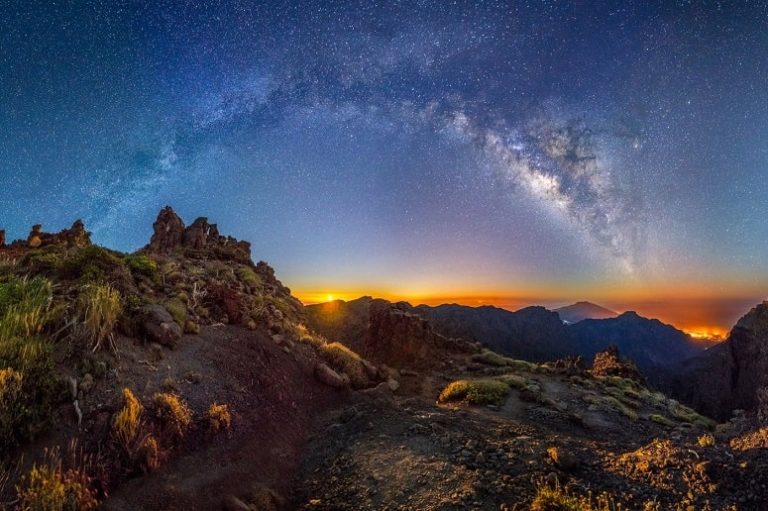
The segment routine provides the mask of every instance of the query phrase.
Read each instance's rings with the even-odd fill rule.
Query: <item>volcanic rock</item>
[[[182,329],[163,306],[155,304],[151,304],[145,306],[140,309],[141,324],[148,339],[161,345],[173,348],[182,335]]]

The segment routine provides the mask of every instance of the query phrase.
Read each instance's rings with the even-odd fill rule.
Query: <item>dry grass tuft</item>
[[[114,417],[112,431],[113,435],[126,453],[131,457],[135,449],[136,440],[140,429],[141,415],[143,411],[143,406],[130,389],[126,388],[123,391],[124,402],[123,406]]]
[[[228,405],[222,404],[212,403],[207,410],[206,415],[208,421],[209,431],[214,434],[222,430],[228,430],[231,426],[231,414]]]
[[[178,440],[182,439],[186,434],[191,424],[191,411],[185,402],[175,394],[167,393],[158,393],[154,395],[154,401],[157,416],[165,428],[172,433],[174,437]]]
[[[27,475],[22,478],[21,483],[17,488],[19,507],[22,511],[65,511],[69,510],[88,511],[97,509],[98,501],[91,487],[91,480],[87,473],[81,459],[79,463],[64,470],[60,453],[57,448],[47,452],[44,461],[41,465],[35,464]]]
[[[112,350],[118,352],[114,340],[113,332],[123,309],[121,296],[117,290],[107,284],[90,284],[83,287],[78,298],[77,305],[78,321],[76,328],[78,332],[92,347],[93,352],[99,350],[106,341]]]
[[[458,380],[451,383],[443,389],[438,399],[440,403],[456,401],[464,401],[471,404],[489,404],[500,405],[505,401],[510,389],[508,385],[502,381],[494,380]]]
[[[331,367],[335,370],[346,374],[350,379],[353,386],[357,388],[364,387],[368,382],[364,366],[359,355],[338,342],[332,343],[320,346],[320,352],[322,356]]]

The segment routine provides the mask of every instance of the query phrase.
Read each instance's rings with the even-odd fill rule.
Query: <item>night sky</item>
[[[581,298],[657,316],[689,328],[728,325],[768,291],[768,2],[380,2],[229,2],[115,1],[3,2],[0,7],[0,222],[12,238],[25,236],[34,222],[53,232],[83,217],[97,243],[129,252],[147,243],[157,211],[169,203],[188,221],[205,215],[225,233],[252,241],[254,258],[269,260],[282,280],[307,301],[367,294],[429,302],[493,303],[513,308],[530,303],[556,305]]]

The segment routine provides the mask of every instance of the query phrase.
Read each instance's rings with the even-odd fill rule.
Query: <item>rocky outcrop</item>
[[[6,234],[5,230],[0,230],[0,248],[7,248],[22,251],[29,248],[40,248],[50,246],[59,246],[65,248],[79,248],[91,246],[90,233],[86,231],[82,220],[76,220],[69,229],[64,229],[56,233],[50,233],[42,231],[42,225],[38,224],[33,226],[26,240],[16,240],[10,244],[6,244]]]
[[[220,236],[216,223],[211,225],[206,217],[199,217],[190,225],[186,228],[183,221],[169,205],[162,209],[153,225],[154,232],[149,243],[145,248],[146,252],[161,254],[170,254],[179,249],[184,248],[196,251],[205,251],[217,257],[237,260],[241,262],[250,262],[251,248],[250,243],[238,240],[230,236]]]
[[[591,372],[594,376],[615,376],[630,379],[644,384],[645,380],[642,375],[633,362],[620,358],[618,346],[611,346],[596,354],[592,367]]]
[[[184,236],[185,227],[181,218],[175,213],[171,207],[167,206],[162,209],[153,225],[154,233],[151,238],[149,245],[146,248],[147,251],[157,253],[171,253],[177,248],[181,246]]]
[[[768,302],[764,302],[754,308],[737,322],[726,341],[709,349],[700,356],[685,362],[670,369],[661,386],[670,394],[705,414],[718,419],[728,419],[734,410],[739,409],[756,412],[761,404],[759,397],[762,390],[768,387]]]
[[[434,331],[429,321],[410,311],[412,307],[405,303],[392,303],[385,300],[364,297],[350,302],[337,301],[307,307],[308,321],[310,327],[327,338],[341,342],[364,358],[379,364],[400,368],[405,367],[424,368],[437,366],[445,360],[444,352],[471,352],[478,351],[477,345],[468,341],[446,337]]]

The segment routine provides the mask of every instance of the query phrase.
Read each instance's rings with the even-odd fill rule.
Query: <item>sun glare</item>
[[[334,295],[330,294],[329,293],[326,297],[326,301],[329,302],[334,301]]]

